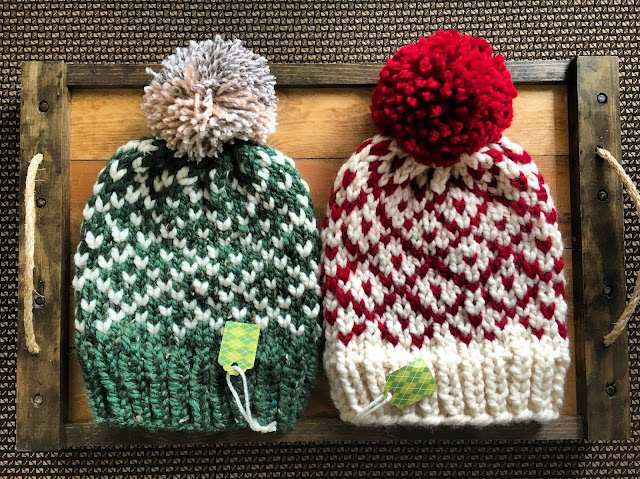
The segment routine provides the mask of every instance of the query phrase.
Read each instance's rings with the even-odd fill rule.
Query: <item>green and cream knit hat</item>
[[[318,237],[309,190],[290,158],[263,144],[275,127],[275,78],[270,75],[266,59],[244,48],[238,40],[228,41],[218,38],[189,45],[168,58],[145,91],[142,108],[155,138],[136,139],[121,147],[101,171],[86,208],[75,260],[76,338],[88,399],[97,422],[156,429],[219,431],[247,425],[261,432],[291,429],[304,412],[316,370],[319,334]],[[223,333],[230,321],[260,325],[255,365],[240,376],[231,376],[217,363]]]

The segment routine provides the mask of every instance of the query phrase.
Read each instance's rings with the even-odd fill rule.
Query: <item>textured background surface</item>
[[[335,477],[372,476],[413,477],[421,473],[447,477],[469,476],[528,477],[640,477],[640,398],[639,377],[640,330],[633,321],[630,332],[630,346],[633,441],[621,443],[560,442],[472,443],[371,443],[161,447],[74,450],[43,454],[23,454],[14,452],[18,217],[19,69],[21,60],[61,60],[77,62],[158,62],[176,46],[219,33],[244,39],[249,47],[277,62],[382,62],[401,45],[440,28],[457,28],[467,33],[484,36],[509,59],[559,59],[577,55],[611,54],[620,56],[624,163],[634,179],[640,178],[637,162],[640,152],[640,80],[637,0],[492,2],[227,2],[176,4],[157,2],[28,2],[1,0],[0,7],[0,224],[0,477],[26,477],[56,475],[78,476],[143,477],[165,475],[239,477]],[[640,232],[634,212],[626,208],[626,232],[627,283],[630,287],[640,259],[636,252],[640,242]]]

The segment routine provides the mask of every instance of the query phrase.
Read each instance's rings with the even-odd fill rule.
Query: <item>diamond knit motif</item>
[[[254,416],[261,424],[277,421],[279,430],[291,428],[302,414],[313,382],[317,352],[319,305],[317,229],[308,189],[291,160],[270,147],[244,142],[226,145],[217,158],[206,158],[198,163],[178,160],[162,140],[140,139],[122,146],[101,172],[85,210],[80,242],[75,257],[76,341],[88,399],[98,423],[185,430],[218,431],[245,425],[225,383],[226,371],[216,363],[225,321],[259,324],[261,331],[254,367],[246,373]]]
[[[545,183],[527,152],[504,137],[447,168],[417,163],[389,137],[377,136],[365,142],[343,166],[333,187],[322,234],[323,256],[322,264],[326,343],[324,361],[333,399],[344,420],[357,423],[482,425],[534,419],[544,421],[557,417],[563,400],[565,375],[570,360],[567,333],[563,248],[557,222],[557,214]],[[439,391],[404,409],[386,405],[368,414],[359,414],[383,392],[387,375],[421,357],[431,366]]]

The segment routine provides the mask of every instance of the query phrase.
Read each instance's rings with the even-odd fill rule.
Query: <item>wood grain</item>
[[[339,419],[318,418],[302,420],[293,431],[286,433],[258,434],[250,430],[243,429],[216,434],[211,434],[157,431],[152,432],[141,429],[125,429],[101,427],[92,422],[71,423],[64,426],[67,447],[113,446],[143,444],[148,445],[183,444],[260,443],[275,443],[341,441],[350,441],[447,440],[557,440],[570,438],[579,439],[583,437],[583,429],[582,418],[573,416],[561,418],[548,424],[524,423],[480,428],[466,427],[444,427],[432,428],[410,427],[356,427],[343,422]]]
[[[330,88],[288,89],[278,89],[279,103],[277,131],[268,139],[268,144],[279,149],[292,158],[347,158],[366,139],[377,132],[371,123],[369,110],[371,89],[367,88]],[[150,134],[145,124],[140,105],[142,94],[141,89],[83,89],[72,91],[72,105],[71,160],[96,160],[110,158],[118,147],[132,139]],[[512,125],[505,133],[510,139],[519,143],[532,155],[568,155],[567,99],[566,88],[562,85],[531,86],[525,84],[519,88],[519,95],[514,101],[514,120]]]
[[[282,87],[353,86],[372,86],[376,84],[382,64],[288,64],[276,63],[270,65],[271,72],[276,77],[278,85]],[[101,65],[69,64],[68,83],[73,87],[141,87],[147,85],[150,80],[150,76],[145,69],[150,68],[158,72],[160,64],[123,64]],[[569,61],[541,61],[507,61],[506,64],[511,73],[514,83],[543,84],[566,82]]]
[[[587,438],[594,440],[630,439],[628,342],[626,332],[608,349],[601,342],[625,307],[625,291],[622,187],[618,178],[610,166],[595,154],[597,144],[607,149],[618,159],[621,155],[618,58],[612,57],[578,57],[573,65],[570,91],[570,133],[571,145],[570,168],[574,239],[574,303],[576,314],[576,339],[577,385],[580,402],[579,413],[585,417]],[[607,198],[599,199],[599,192],[606,192]]]
[[[22,65],[21,90],[20,189],[23,196],[27,169],[32,158],[37,153],[42,153],[44,159],[37,174],[36,197],[46,200],[46,206],[36,209],[34,265],[34,282],[27,285],[23,279],[25,269],[24,201],[20,201],[19,296],[17,317],[21,319],[24,311],[23,296],[38,291],[37,299],[45,299],[43,304],[34,303],[33,316],[36,339],[40,347],[40,354],[32,355],[26,350],[23,323],[18,321],[16,405],[16,450],[56,450],[62,447],[61,430],[66,411],[66,373],[67,361],[63,354],[66,349],[69,287],[69,201],[70,183],[69,142],[69,118],[70,104],[66,80],[66,65],[62,62],[27,62]]]

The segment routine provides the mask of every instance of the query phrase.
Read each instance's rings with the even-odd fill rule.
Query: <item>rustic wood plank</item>
[[[260,434],[245,429],[216,434],[207,434],[155,431],[101,427],[92,422],[74,423],[65,425],[66,447],[73,447],[132,445],[136,444],[153,445],[197,443],[201,444],[242,443],[266,443],[340,441],[373,441],[420,440],[512,440],[520,439],[541,440],[578,439],[583,437],[582,419],[578,417],[565,417],[548,424],[526,423],[480,428],[465,427],[455,428],[451,427],[433,428],[407,427],[356,427],[343,422],[339,419],[316,418],[303,420],[295,429],[287,433]]]
[[[276,132],[268,138],[268,144],[283,151],[293,158],[341,158],[349,156],[364,140],[374,135],[376,131],[370,119],[369,107],[371,90],[366,88],[358,89],[323,89],[312,88],[303,90],[289,89],[278,90],[278,127]],[[119,146],[134,138],[150,135],[140,108],[141,90],[116,89],[112,90],[85,90],[75,91],[72,96],[72,159],[99,159],[111,156]]]
[[[70,186],[69,131],[70,100],[66,83],[66,65],[62,62],[27,62],[22,65],[21,78],[21,145],[20,186],[23,195],[27,168],[35,153],[43,153],[43,159],[37,176],[36,197],[45,200],[47,204],[37,209],[34,263],[34,284],[27,284],[22,280],[25,269],[24,201],[20,201],[20,216],[21,220],[19,265],[20,273],[18,317],[22,318],[24,306],[23,297],[35,288],[44,303],[35,302],[33,313],[36,339],[40,347],[40,354],[32,355],[26,350],[23,323],[18,322],[16,409],[16,450],[56,450],[62,447],[61,431],[66,409],[66,352],[69,285],[69,198]]]
[[[566,298],[568,307],[566,321],[570,352],[571,362],[567,371],[565,381],[565,387],[563,404],[560,413],[561,417],[578,416],[576,378],[575,343],[575,320],[573,302],[573,292],[572,275],[573,271],[572,254],[572,250],[565,250],[563,254],[564,264],[564,272],[566,280]]]
[[[543,84],[549,86],[549,84],[566,84],[568,76],[568,72],[570,64],[570,60],[533,60],[529,61],[505,61],[506,65],[510,72],[512,77],[512,81],[517,85],[524,84]]]
[[[68,399],[66,407],[67,409],[67,422],[71,423],[87,421],[93,421],[93,415],[87,401],[85,388],[81,369],[76,352],[75,347],[70,345],[68,356]],[[69,330],[70,335],[74,333],[73,323],[73,319],[71,319]],[[73,311],[70,311],[70,319],[74,315]]]
[[[277,63],[269,65],[280,87],[353,86],[372,86],[376,84],[382,64],[288,64]],[[96,65],[68,64],[68,82],[70,87],[129,87],[146,86],[151,78],[146,72],[146,68],[152,68],[155,72],[160,68],[160,64],[126,64]],[[569,61],[546,61],[506,61],[507,66],[511,73],[515,84],[525,83],[532,84],[565,83]]]
[[[571,147],[570,162],[571,194],[574,246],[574,302],[576,322],[576,351],[579,412],[586,420],[586,436],[593,440],[630,439],[628,346],[626,332],[609,348],[603,348],[602,340],[625,307],[625,292],[622,188],[615,172],[595,154],[596,145],[601,145],[619,159],[621,155],[618,59],[614,57],[578,57],[574,63],[570,88],[570,133]]]
[[[377,131],[370,118],[371,88],[333,88],[329,89],[310,88],[306,89],[278,89],[278,129],[267,139],[267,144],[282,151],[292,158],[345,158],[351,155],[363,141],[375,135]]]
[[[276,132],[268,138],[268,144],[279,149],[292,158],[342,158],[350,156],[363,140],[377,133],[370,119],[370,88],[291,89],[278,89],[278,127]],[[72,161],[110,158],[117,148],[132,139],[150,134],[139,105],[142,97],[140,89],[73,90],[72,97]],[[514,122],[504,135],[521,144],[532,155],[568,155],[567,97],[566,88],[561,85],[521,86],[514,102]]]

